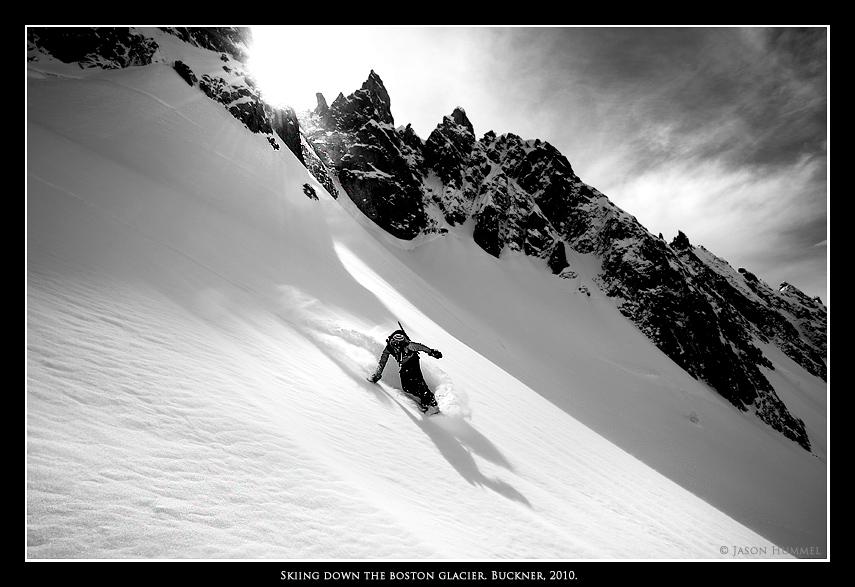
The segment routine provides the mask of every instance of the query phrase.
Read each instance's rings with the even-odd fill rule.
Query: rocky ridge
[[[317,109],[301,116],[301,127],[307,142],[323,155],[315,174],[331,184],[335,177],[359,209],[386,231],[404,240],[473,220],[473,240],[495,258],[510,250],[545,260],[552,272],[560,277],[576,275],[567,260],[567,249],[597,256],[603,269],[596,281],[603,292],[616,300],[619,310],[665,353],[692,376],[707,383],[740,411],[753,411],[762,421],[809,451],[811,445],[803,422],[790,413],[764,373],[775,368],[757,344],[773,344],[813,375],[826,380],[826,309],[819,299],[811,299],[787,283],[776,291],[742,268],[737,271],[705,249],[693,246],[682,232],[670,244],[646,230],[634,217],[614,205],[605,195],[581,181],[566,158],[549,143],[487,132],[478,140],[463,108],[457,108],[442,120],[423,142],[409,126],[394,129],[387,92],[373,70],[362,88],[346,97],[341,93],[329,108],[320,94]]]

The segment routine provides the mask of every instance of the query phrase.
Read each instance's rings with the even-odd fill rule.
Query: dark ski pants
[[[418,356],[416,355],[402,365],[400,371],[400,378],[403,390],[409,394],[418,397],[423,407],[438,406],[435,397],[425,381],[421,370]]]

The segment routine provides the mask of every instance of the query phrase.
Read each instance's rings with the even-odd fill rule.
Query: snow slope
[[[372,229],[343,202],[333,200],[285,148],[274,152],[263,136],[251,134],[225,110],[163,64],[68,78],[31,72],[27,82],[26,403],[26,556],[31,559],[686,559],[790,557],[786,549],[809,547],[826,556],[825,389],[792,364],[779,375],[804,391],[805,422],[815,427],[816,457],[745,416],[679,370],[641,336],[590,283],[591,298],[578,293],[576,282],[557,280],[527,258],[493,259],[460,233],[407,248]],[[443,360],[423,359],[428,380],[446,413],[426,420],[397,392],[393,361],[379,386],[365,381],[397,319],[415,339],[444,352]],[[302,193],[306,182],[321,196],[316,202]]]

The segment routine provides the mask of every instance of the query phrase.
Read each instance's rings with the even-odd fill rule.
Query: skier
[[[409,394],[419,399],[422,411],[431,415],[439,411],[435,397],[425,381],[421,372],[418,351],[425,352],[430,356],[438,359],[442,357],[441,352],[430,348],[420,343],[411,341],[402,328],[393,332],[386,340],[386,346],[382,352],[376,372],[368,380],[375,384],[381,377],[390,354],[395,358],[399,366],[400,379],[404,391]]]

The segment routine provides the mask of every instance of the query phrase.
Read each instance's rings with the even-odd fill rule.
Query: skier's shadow
[[[499,479],[487,477],[479,469],[473,455],[474,454],[513,472],[513,466],[496,447],[495,445],[463,419],[442,417],[417,417],[401,404],[401,408],[410,418],[435,444],[443,456],[465,480],[471,484],[486,487],[513,501],[532,507],[526,497],[508,483]]]
[[[473,453],[493,463],[512,471],[512,465],[490,441],[463,419],[440,417],[434,420],[426,417],[420,418],[414,416],[401,402],[378,386],[367,381],[362,366],[351,360],[343,360],[335,350],[320,335],[329,330],[313,328],[298,324],[297,326],[318,349],[325,354],[345,373],[352,377],[361,388],[368,390],[382,403],[396,402],[402,410],[434,443],[445,458],[466,481],[473,485],[486,487],[510,499],[531,507],[530,503],[522,494],[509,484],[501,480],[485,476],[480,470],[474,458]],[[386,378],[389,386],[400,390],[401,384],[393,370]],[[367,349],[377,356],[383,347],[379,345],[374,348]]]

